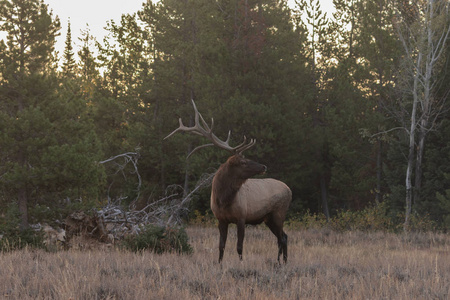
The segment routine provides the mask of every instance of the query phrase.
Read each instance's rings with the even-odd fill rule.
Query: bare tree
[[[412,104],[408,112],[409,116],[405,129],[409,137],[409,148],[406,175],[406,205],[404,229],[408,230],[413,201],[419,201],[422,177],[422,167],[425,139],[429,131],[435,128],[437,119],[444,111],[443,106],[446,97],[438,99],[436,91],[439,84],[439,62],[447,44],[450,32],[449,0],[423,0],[411,4],[405,1],[400,4],[396,28],[405,52],[405,70],[407,86],[407,92],[412,99]]]

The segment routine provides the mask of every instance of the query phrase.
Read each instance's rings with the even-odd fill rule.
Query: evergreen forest
[[[87,29],[73,40],[71,29],[61,33],[61,21],[42,0],[0,0],[0,30],[4,37],[0,42],[0,217],[4,226],[14,215],[23,230],[34,223],[61,218],[71,210],[98,208],[110,201],[119,201],[124,206],[142,208],[164,197],[168,190],[177,185],[186,195],[205,174],[213,174],[230,154],[212,146],[199,150],[187,159],[187,153],[208,141],[187,133],[163,139],[178,126],[179,117],[192,126],[194,115],[192,99],[207,122],[214,117],[214,133],[224,141],[231,129],[230,145],[239,145],[244,137],[257,139],[256,145],[246,152],[246,157],[267,165],[267,175],[285,182],[294,194],[288,218],[294,219],[311,214],[328,220],[344,212],[356,212],[382,206],[382,216],[405,230],[418,220],[428,220],[441,230],[450,229],[450,2],[446,0],[333,0],[337,12],[330,16],[323,13],[318,0],[297,0],[294,8],[284,0],[167,0],[143,2],[141,9],[133,14],[124,14],[119,22],[110,21],[105,26],[109,34],[103,41],[96,40]],[[210,215],[209,201],[210,187],[196,191],[184,217],[187,221],[196,214]],[[58,35],[66,36],[65,49],[61,54],[54,49]]]

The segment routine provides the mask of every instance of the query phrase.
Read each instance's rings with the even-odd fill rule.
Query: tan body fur
[[[266,220],[270,214],[275,214],[277,219],[284,220],[291,200],[292,194],[288,186],[282,182],[274,179],[269,178],[267,179],[248,179],[240,188],[237,193],[233,202],[229,206],[221,208],[215,200],[214,190],[211,194],[211,208],[217,219],[230,223],[237,224],[239,220],[245,220],[245,224],[258,224]]]

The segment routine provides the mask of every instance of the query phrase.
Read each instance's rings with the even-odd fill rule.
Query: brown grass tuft
[[[163,254],[159,255],[148,252],[134,253],[115,250],[72,251],[49,253],[39,250],[24,250],[0,254],[0,298],[11,299],[234,299],[448,299],[450,295],[450,237],[444,234],[428,233],[405,235],[354,232],[336,233],[328,230],[289,231],[289,256],[287,265],[277,265],[277,245],[274,236],[263,227],[248,227],[244,244],[244,262],[239,261],[235,250],[236,244],[235,228],[231,227],[223,264],[218,265],[218,230],[214,228],[189,227],[187,231],[194,250],[193,255]]]

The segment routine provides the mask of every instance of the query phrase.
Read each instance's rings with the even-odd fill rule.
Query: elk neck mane
[[[237,193],[241,186],[245,183],[246,179],[241,179],[234,175],[230,172],[230,168],[228,163],[224,163],[226,164],[221,165],[213,179],[212,186],[212,190],[214,195],[214,199],[219,207],[226,207],[232,203]]]

